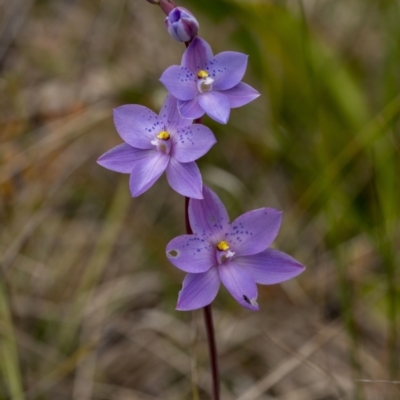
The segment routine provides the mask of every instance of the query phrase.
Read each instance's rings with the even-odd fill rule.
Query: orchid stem
[[[206,331],[209,350],[212,381],[212,386],[213,400],[220,400],[220,385],[217,353],[215,335],[213,323],[212,312],[211,304],[203,308]],[[189,202],[189,198],[185,197],[185,220],[186,230],[187,234],[193,234],[190,224],[189,219],[188,210]]]
[[[213,400],[220,400],[220,385],[218,363],[216,344],[213,324],[212,311],[211,303],[210,305],[204,307],[203,310],[209,348],[210,361],[212,380],[212,386]]]

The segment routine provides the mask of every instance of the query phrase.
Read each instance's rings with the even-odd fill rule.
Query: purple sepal
[[[194,274],[192,273],[187,274],[183,282],[183,286],[180,292],[176,309],[182,311],[188,311],[198,309],[209,305],[215,298],[218,292],[220,285],[220,280],[217,268],[213,267],[208,270],[207,272]]]
[[[292,257],[284,253],[274,249],[267,249],[262,252],[254,255],[243,257],[239,257],[235,258],[234,263],[238,266],[246,269],[252,275],[255,282],[262,284],[269,285],[283,282],[287,280],[295,277],[304,271],[305,267]]]

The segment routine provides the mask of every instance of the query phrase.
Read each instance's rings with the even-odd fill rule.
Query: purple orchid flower
[[[280,251],[268,248],[277,235],[281,222],[281,212],[270,208],[262,208],[243,214],[230,224],[227,212],[223,204],[215,193],[203,185],[203,200],[189,200],[189,219],[193,234],[176,237],[167,245],[166,252],[168,258],[174,266],[188,273],[183,282],[183,286],[178,299],[177,310],[191,310],[203,307],[211,303],[217,295],[221,281],[239,304],[251,310],[258,310],[256,283],[265,284],[276,284],[295,277],[303,271],[305,267],[288,255]]]
[[[216,142],[214,135],[208,127],[200,124],[192,124],[192,120],[182,118],[177,109],[177,100],[172,96],[168,94],[158,117],[152,110],[140,105],[124,105],[114,109],[114,123],[119,134],[126,143],[117,146],[105,153],[98,159],[98,163],[104,167],[113,171],[130,174],[130,179],[129,183],[132,196],[136,197],[148,190],[162,174],[166,170],[167,179],[171,187],[181,195],[192,198],[202,199],[202,180],[200,172],[194,161],[204,155]]]
[[[230,109],[245,105],[259,96],[258,92],[250,86],[241,82],[247,66],[247,55],[236,52],[222,52],[214,57],[210,45],[204,40],[196,36],[186,50],[182,58],[181,66],[175,65],[168,68],[163,74],[160,79],[169,92],[178,99],[178,107],[182,117],[196,119],[207,113],[211,118],[223,124],[227,123],[230,113]]]

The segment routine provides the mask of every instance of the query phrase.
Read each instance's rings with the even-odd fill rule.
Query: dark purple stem
[[[210,362],[212,377],[212,384],[213,400],[220,400],[220,384],[218,362],[218,356],[217,352],[215,336],[214,331],[212,313],[212,309],[211,304],[203,308],[205,325],[206,329],[209,348]]]
[[[203,307],[205,325],[206,329],[208,344],[209,347],[210,363],[212,379],[212,386],[213,400],[220,400],[220,392],[218,360],[216,345],[215,335],[212,316],[212,309],[211,304]],[[185,197],[185,216],[186,234],[193,234],[190,224],[188,214],[189,198]]]
[[[190,225],[188,212],[189,202],[190,199],[187,197],[185,197],[185,221],[186,233],[189,234],[193,234],[193,232]]]

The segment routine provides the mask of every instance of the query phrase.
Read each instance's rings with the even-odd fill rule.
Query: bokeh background
[[[130,198],[127,176],[108,171],[95,164],[98,156],[121,142],[112,124],[112,108],[127,103],[139,103],[158,111],[166,93],[158,80],[167,66],[179,63],[184,47],[166,34],[161,10],[143,0],[0,0],[0,378],[0,399],[30,399],[195,400],[211,398],[208,357],[201,311],[185,314],[174,309],[184,274],[168,263],[164,249],[170,239],[184,232],[183,199],[168,187],[165,177],[139,198]],[[211,43],[215,54],[230,49],[250,54],[245,81],[259,90],[263,96],[246,106],[232,111],[228,125],[222,126],[205,117],[219,142],[199,163],[205,182],[221,196],[233,218],[250,209],[266,206],[283,210],[283,225],[274,246],[300,260],[308,268],[299,278],[277,286],[259,286],[259,314],[242,308],[222,289],[213,305],[224,400],[334,400],[338,399],[393,400],[400,399],[399,350],[400,138],[400,6],[398,0],[182,0],[179,4],[193,11],[201,24],[200,35]]]

